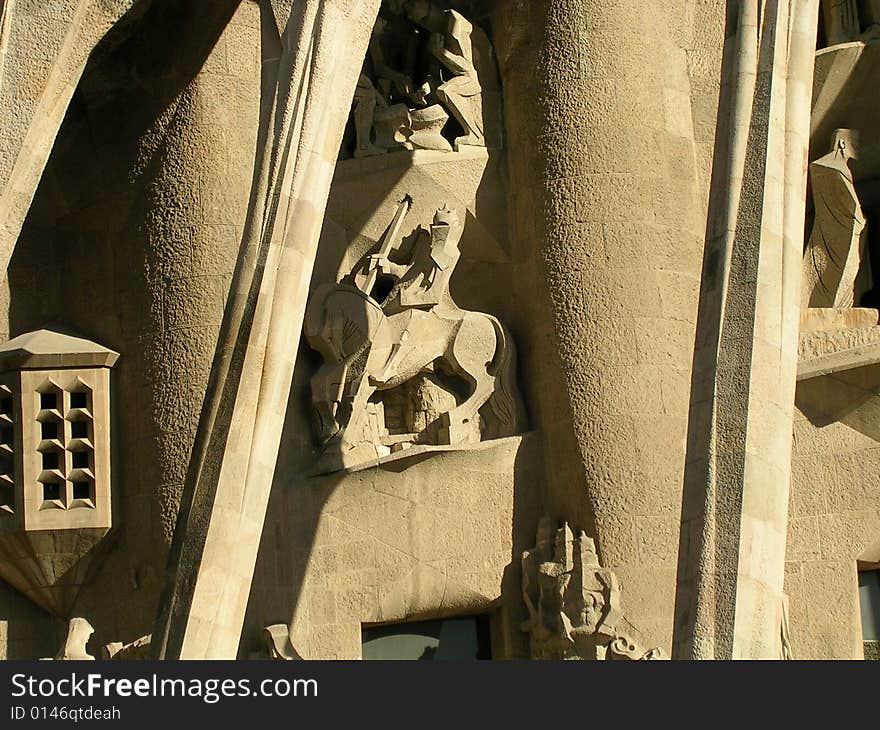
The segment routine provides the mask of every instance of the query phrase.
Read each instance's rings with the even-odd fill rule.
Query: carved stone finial
[[[547,515],[539,523],[536,547],[522,554],[523,596],[530,616],[520,628],[530,633],[532,657],[536,659],[563,659],[596,660],[613,659],[642,660],[663,658],[659,649],[646,650],[620,629],[623,619],[620,603],[620,588],[614,573],[601,567],[593,540],[581,531],[576,538],[566,522],[560,527]]]

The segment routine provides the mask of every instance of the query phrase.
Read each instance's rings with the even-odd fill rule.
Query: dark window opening
[[[88,437],[88,423],[84,421],[71,422],[71,434],[72,438],[84,439]]]
[[[51,470],[59,468],[59,456],[57,452],[42,453],[42,468],[45,470]]]
[[[77,500],[89,500],[92,498],[91,491],[91,486],[89,482],[85,481],[73,482],[73,498]]]
[[[4,415],[11,416],[13,409],[13,399],[10,397],[0,398],[0,412]]]
[[[70,404],[72,408],[84,409],[88,407],[87,403],[88,403],[87,393],[83,392],[74,392],[70,394]]]
[[[362,652],[364,660],[482,660],[491,659],[491,652],[488,616],[479,616],[381,626],[367,627],[362,628]]]
[[[48,410],[57,409],[58,405],[57,400],[57,394],[53,392],[49,393],[40,393],[40,407],[44,410]]]
[[[58,424],[55,422],[43,422],[41,425],[41,437],[45,440],[58,439]]]
[[[90,458],[89,452],[85,451],[78,451],[72,453],[72,468],[85,469],[89,468]]]
[[[880,222],[880,218],[875,211],[875,206],[863,205],[863,211],[867,220],[868,240],[868,261],[862,261],[862,266],[869,266],[874,282],[873,288],[862,294],[861,301],[854,303],[858,306],[870,308],[880,308],[880,283],[876,280],[880,272],[880,232],[875,229]],[[871,190],[865,197],[877,192]]]
[[[61,494],[61,485],[56,482],[43,483],[43,497],[44,501],[55,501],[60,500]]]

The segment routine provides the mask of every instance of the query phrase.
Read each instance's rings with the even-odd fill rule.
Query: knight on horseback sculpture
[[[324,363],[312,379],[312,399],[325,449],[324,462],[337,469],[352,466],[390,453],[392,443],[402,447],[417,443],[452,445],[513,435],[521,431],[521,408],[515,389],[515,355],[511,338],[499,321],[490,315],[459,309],[450,295],[450,280],[461,255],[459,245],[463,230],[457,214],[445,208],[438,210],[428,232],[420,228],[405,264],[390,260],[411,201],[408,197],[401,203],[377,253],[370,255],[339,283],[319,286],[310,298],[303,327],[309,345],[323,355]],[[440,413],[434,428],[394,440],[381,421],[381,403],[376,394],[393,390],[420,377],[432,377],[436,372],[463,385],[449,409]]]

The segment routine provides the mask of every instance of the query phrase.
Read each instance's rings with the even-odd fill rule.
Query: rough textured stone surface
[[[476,447],[408,456],[406,452],[380,466],[349,474],[334,474],[276,484],[263,537],[240,653],[245,656],[260,645],[263,627],[282,620],[289,626],[292,648],[305,659],[360,659],[360,625],[488,612],[510,614],[505,621],[516,626],[522,619],[519,555],[530,545],[539,513],[537,481],[542,479],[538,439],[532,435],[488,442]],[[497,638],[493,655],[525,658],[528,649],[517,636]]]
[[[801,382],[798,386],[792,469],[792,488],[789,504],[790,518],[786,557],[785,590],[790,597],[792,646],[795,657],[805,659],[832,658],[863,659],[857,569],[857,560],[876,561],[866,553],[876,544],[880,528],[880,437],[877,427],[880,376],[873,373],[870,381],[859,384],[833,381],[832,375]],[[820,611],[820,595],[828,601]]]
[[[520,298],[519,327],[528,332],[522,364],[529,405],[547,450],[548,480],[547,510],[595,533],[600,559],[624,584],[630,618],[666,650],[671,642],[671,608],[676,564],[675,515],[679,506],[703,225],[688,69],[688,39],[676,32],[687,25],[690,9],[682,4],[554,0],[542,3],[516,3],[498,12],[496,35],[505,99],[532,98],[533,103],[505,105],[510,172],[513,255]],[[638,549],[644,535],[657,547],[657,553]]]
[[[122,353],[110,385],[114,524],[99,570],[86,577],[71,614],[95,626],[95,645],[115,657],[359,657],[362,625],[488,614],[495,658],[529,656],[528,634],[573,633],[608,655],[638,658],[649,644],[683,657],[863,657],[856,571],[880,564],[877,445],[880,440],[880,299],[866,274],[880,244],[880,158],[872,91],[880,77],[878,2],[693,0],[443,0],[259,0],[13,0],[0,6],[0,151],[0,336],[59,325]],[[413,196],[402,241],[446,204],[460,216],[459,259],[436,280],[460,308],[496,316],[512,334],[529,433],[507,439],[437,424],[467,397],[434,369],[369,400],[357,416],[410,439],[391,454],[320,477],[309,382],[322,363],[300,338],[308,294],[352,271],[382,239],[399,201]],[[65,625],[0,583],[0,657],[49,657],[64,643]],[[831,256],[848,251],[834,296],[800,312],[804,232],[818,232],[843,210]],[[537,567],[546,591],[522,590],[521,561],[542,514],[585,531]],[[844,205],[825,205],[832,186],[807,188],[805,172],[843,128],[855,151],[838,165]],[[640,642],[606,642],[617,628],[613,609],[599,622],[587,607],[614,607],[620,594]],[[54,544],[53,567],[67,562],[72,532]],[[387,46],[409,42],[420,63]],[[8,480],[0,467],[0,511]]]
[[[77,610],[95,625],[97,643],[124,638],[131,640],[151,630],[185,472],[244,221],[252,173],[259,98],[259,11],[254,3],[244,3],[234,16],[231,3],[220,3],[207,15],[190,2],[172,7],[159,4],[130,26],[114,28],[87,66],[61,128],[11,261],[11,324],[14,335],[54,321],[78,330],[125,354],[114,376],[113,440],[118,458],[114,466],[119,538],[99,575],[81,597]],[[255,49],[228,68],[225,53],[233,40],[250,35]],[[50,269],[57,272],[47,279],[41,273]]]

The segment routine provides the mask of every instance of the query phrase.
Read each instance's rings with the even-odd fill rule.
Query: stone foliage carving
[[[460,257],[461,221],[456,213],[447,209],[438,210],[428,230],[419,227],[406,246],[399,235],[411,201],[404,199],[376,254],[366,256],[342,282],[318,287],[310,298],[303,327],[308,343],[324,357],[324,364],[311,380],[313,406],[318,419],[321,439],[326,445],[323,464],[330,469],[352,466],[416,444],[443,445],[463,444],[513,435],[521,431],[522,411],[515,384],[515,348],[508,332],[496,318],[484,313],[462,310],[454,303],[448,287]]]
[[[521,628],[530,634],[532,659],[613,660],[652,660],[664,658],[659,649],[645,650],[624,631],[625,621],[622,613],[620,588],[615,573],[600,566],[593,540],[582,531],[576,536],[565,522],[560,528],[548,515],[539,522],[537,545],[522,555],[523,596],[529,615]]]
[[[810,176],[815,206],[815,220],[804,258],[803,306],[818,308],[850,308],[858,304],[860,299],[873,285],[868,252],[868,236],[866,219],[859,200],[849,163],[854,155],[853,144],[849,130],[838,130],[834,136],[832,151],[810,165]]]
[[[353,156],[357,158],[382,154],[397,149],[457,150],[463,145],[479,147],[494,146],[492,141],[487,142],[487,122],[493,126],[498,115],[497,72],[490,43],[484,32],[475,26],[456,10],[440,8],[427,0],[386,0],[374,28],[368,51],[355,93],[352,113],[355,135]],[[489,137],[497,136],[497,132],[490,130]]]

